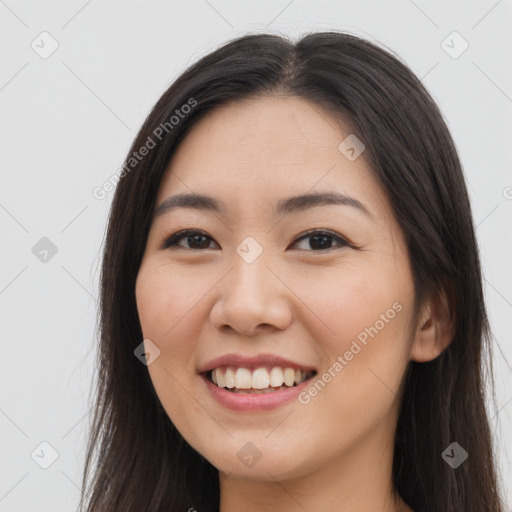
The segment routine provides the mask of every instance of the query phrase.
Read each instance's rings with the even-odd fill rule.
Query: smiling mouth
[[[317,372],[313,370],[303,370],[286,367],[259,367],[252,370],[244,367],[226,366],[221,366],[209,371],[205,374],[207,379],[215,385],[220,388],[233,393],[254,394],[272,393],[284,389],[288,389],[299,385],[315,376]]]

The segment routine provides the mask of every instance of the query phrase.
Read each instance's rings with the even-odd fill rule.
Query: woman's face
[[[350,473],[363,464],[369,477],[381,463],[389,466],[399,402],[397,394],[411,353],[411,336],[414,294],[411,270],[404,238],[384,194],[359,151],[363,148],[328,113],[296,97],[262,97],[221,107],[202,119],[182,142],[175,153],[158,191],[156,206],[180,194],[199,194],[213,198],[161,210],[154,218],[136,284],[136,298],[146,349],[151,354],[148,369],[156,392],[169,417],[188,443],[224,474],[269,481],[303,477],[337,465]],[[197,232],[186,235],[165,246],[165,240],[182,229]],[[339,202],[320,202],[317,194],[338,194]],[[293,385],[311,374],[315,375],[299,385]],[[307,194],[313,198],[291,200]]]

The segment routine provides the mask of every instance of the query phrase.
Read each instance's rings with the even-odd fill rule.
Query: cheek
[[[206,292],[192,285],[201,283],[176,269],[170,269],[168,265],[151,264],[149,262],[141,267],[136,284],[136,297],[140,323],[144,339],[150,339],[160,350],[159,356],[148,368],[153,385],[160,400],[170,416],[175,416],[177,410],[187,405],[179,400],[183,386],[187,387],[190,376],[195,374],[195,361],[196,341],[201,338],[199,322],[191,322],[201,305],[200,298]],[[173,395],[177,400],[170,400]]]
[[[390,345],[396,348],[401,345],[406,338],[406,333],[410,312],[410,297],[407,293],[406,280],[390,273],[389,269],[381,269],[374,267],[350,269],[331,276],[328,282],[318,282],[315,287],[309,286],[310,308],[323,320],[331,335],[323,337],[328,343],[328,351],[334,357],[350,349],[353,341],[357,341],[364,348],[368,347],[371,340],[378,340],[378,352],[390,350]]]
[[[388,413],[397,396],[402,377],[407,365],[410,347],[408,328],[412,312],[412,296],[409,292],[408,281],[393,274],[389,268],[387,272],[377,273],[373,267],[357,272],[353,269],[341,277],[331,280],[339,285],[329,293],[321,293],[321,286],[311,289],[310,296],[320,316],[329,329],[329,334],[322,336],[324,353],[328,354],[323,374],[317,376],[318,386],[318,405],[339,404],[335,414],[341,424],[346,424],[348,411],[350,420],[359,425],[359,429],[363,432],[366,422],[378,422]]]
[[[149,263],[141,267],[137,278],[136,291],[137,308],[142,329],[145,337],[156,340],[164,348],[175,343],[185,325],[191,326],[187,319],[200,304],[201,299],[205,297],[211,287],[208,278],[196,272],[191,274],[165,264]]]
[[[149,261],[142,265],[137,278],[136,287],[136,301],[144,339],[149,338],[160,350],[159,357],[147,367],[154,388],[163,407],[177,428],[183,432],[188,432],[193,428],[189,418],[201,415],[201,408],[198,402],[190,399],[190,395],[183,390],[191,388],[191,379],[195,374],[195,366],[196,340],[200,339],[201,324],[192,320],[201,308],[200,298],[210,289],[204,284],[205,279],[200,277],[196,279],[174,268]],[[200,284],[202,278],[204,290],[193,285]]]

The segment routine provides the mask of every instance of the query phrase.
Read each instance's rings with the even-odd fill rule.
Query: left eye
[[[193,250],[202,249],[207,249],[213,247],[208,247],[210,243],[209,240],[214,241],[210,236],[196,230],[187,230],[178,232],[165,239],[162,245],[162,249],[168,249],[173,247]],[[326,230],[315,230],[307,233],[297,238],[294,244],[297,244],[304,240],[310,239],[309,246],[313,251],[324,250],[328,250],[336,247],[332,247],[332,241],[336,241],[339,247],[351,246],[351,244],[343,237],[333,232]],[[187,248],[179,243],[185,238],[189,245]],[[306,250],[303,248],[300,250]]]
[[[296,243],[300,242],[301,240],[305,240],[309,239],[310,241],[308,245],[313,249],[327,250],[334,248],[329,246],[330,244],[329,239],[338,242],[339,247],[349,246],[351,245],[346,239],[339,235],[330,231],[320,230],[308,232],[297,239]]]

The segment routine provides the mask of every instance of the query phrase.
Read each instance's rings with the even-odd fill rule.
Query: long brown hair
[[[417,305],[429,293],[444,291],[450,296],[456,329],[453,341],[442,354],[429,363],[410,362],[405,379],[401,410],[396,430],[393,469],[394,490],[417,512],[503,512],[485,403],[485,389],[493,390],[489,328],[484,304],[481,269],[468,195],[457,152],[439,109],[418,78],[398,58],[374,44],[352,35],[333,31],[307,34],[296,42],[273,34],[246,35],[225,44],[187,69],[160,98],[141,127],[126,158],[111,208],[103,253],[94,413],[90,425],[80,510],[87,512],[130,512],[219,511],[218,471],[183,439],[162,408],[145,367],[133,353],[143,339],[135,299],[135,283],[147,239],[160,180],[178,144],[200,118],[220,105],[264,94],[288,94],[310,101],[339,117],[366,146],[365,155],[390,202],[407,242],[412,265]],[[455,441],[470,455],[456,470],[443,460],[442,452]],[[152,146],[142,159],[130,160],[142,146]]]

